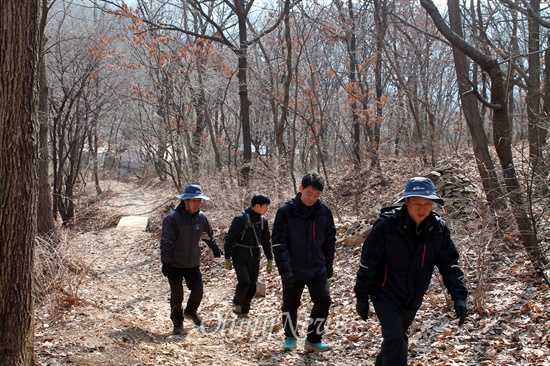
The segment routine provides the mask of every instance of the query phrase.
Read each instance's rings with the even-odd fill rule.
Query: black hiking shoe
[[[184,317],[191,320],[196,326],[201,327],[202,325],[202,319],[198,317],[199,316],[195,313],[193,314],[184,312]]]
[[[173,327],[173,331],[172,333],[176,335],[178,334],[182,334],[183,333],[183,329],[182,324],[181,322],[177,323],[175,322]]]

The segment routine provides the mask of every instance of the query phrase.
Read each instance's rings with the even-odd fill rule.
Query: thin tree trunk
[[[472,140],[474,153],[483,188],[488,201],[493,210],[497,210],[501,209],[505,206],[502,199],[503,192],[499,182],[495,167],[489,151],[487,138],[479,108],[477,98],[472,94],[467,92],[472,89],[468,82],[468,62],[465,54],[455,47],[453,47],[453,53],[460,97],[462,108],[470,133]],[[461,22],[459,5],[458,0],[448,0],[450,24],[451,29],[459,36],[463,38],[463,32]]]
[[[51,187],[49,179],[49,164],[50,160],[48,134],[49,134],[48,117],[48,102],[49,104],[47,78],[45,62],[45,56],[41,51],[41,55],[38,68],[39,86],[38,116],[40,125],[39,130],[39,158],[37,166],[38,172],[38,186],[37,221],[37,230],[39,234],[49,235],[55,230],[55,222],[52,210],[52,202]]]

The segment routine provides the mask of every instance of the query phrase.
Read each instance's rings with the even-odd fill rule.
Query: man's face
[[[421,197],[410,197],[405,199],[405,204],[407,205],[407,209],[410,216],[415,222],[417,226],[421,224],[424,219],[429,215],[432,210],[433,206],[433,201],[429,199]]]
[[[255,204],[253,208],[255,212],[261,215],[263,215],[267,212],[269,204],[265,204],[261,205],[259,204]]]
[[[304,188],[300,185],[299,189],[302,194],[301,199],[301,200],[304,205],[304,206],[309,207],[313,206],[319,199],[322,192],[322,191],[316,189],[311,186]]]
[[[197,212],[200,208],[202,203],[202,199],[198,198],[194,198],[196,199],[190,199],[183,201],[186,202],[186,210],[191,214],[193,214]]]

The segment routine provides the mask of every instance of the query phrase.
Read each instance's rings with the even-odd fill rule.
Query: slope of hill
[[[389,203],[399,195],[407,172],[388,173],[384,181],[368,176],[368,183],[358,190],[353,189],[353,178],[342,174],[340,182],[335,182],[323,195],[338,213],[339,229],[335,274],[331,281],[333,302],[325,338],[333,347],[333,351],[322,354],[305,353],[302,341],[295,352],[282,353],[283,332],[280,322],[281,288],[278,276],[261,270],[260,279],[266,286],[266,297],[255,298],[249,319],[237,319],[231,310],[235,273],[224,270],[222,260],[214,258],[208,249],[204,250],[202,270],[205,283],[205,296],[199,311],[206,324],[199,329],[186,320],[183,335],[172,335],[169,317],[169,286],[160,271],[158,239],[161,220],[177,202],[174,192],[161,187],[111,181],[103,183],[107,194],[79,211],[72,227],[66,230],[65,251],[73,272],[66,275],[61,304],[51,303],[36,308],[36,335],[35,348],[37,365],[321,365],[373,365],[381,340],[379,325],[374,314],[365,323],[356,316],[353,289],[360,251],[358,240],[346,240],[366,229],[381,206]],[[442,289],[440,278],[436,275],[410,333],[410,365],[550,365],[549,290],[541,281],[533,278],[531,267],[516,241],[494,241],[481,218],[456,217],[448,221],[457,245],[463,256],[462,261],[471,294],[469,301],[471,311],[464,326],[458,327],[450,300]],[[203,207],[218,232],[219,242],[232,217],[238,211],[215,203],[224,199],[222,193],[212,192],[213,201]],[[117,220],[126,215],[149,216],[149,228],[146,232],[117,230]],[[301,335],[305,331],[311,304],[306,295],[299,314]],[[269,217],[273,215],[279,202],[273,202]],[[361,214],[355,214],[354,202],[358,202]],[[467,169],[465,173],[475,179],[475,172]]]

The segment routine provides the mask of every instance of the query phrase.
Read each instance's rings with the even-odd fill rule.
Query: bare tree
[[[32,290],[32,277],[34,246],[36,231],[38,137],[39,125],[37,113],[37,69],[40,51],[39,40],[39,1],[29,1],[8,0],[0,2],[0,47],[2,54],[0,61],[0,204],[0,304],[0,364],[8,366],[22,365],[29,366],[34,365],[34,320]]]
[[[493,210],[497,210],[504,207],[503,196],[503,192],[499,183],[494,164],[489,152],[486,130],[485,132],[477,98],[474,94],[470,92],[472,88],[469,76],[467,59],[465,54],[457,48],[453,46],[453,54],[460,98],[462,103],[462,109],[471,134],[474,152],[478,169],[487,199]],[[459,5],[457,0],[449,0],[449,13],[450,27],[459,37],[464,38],[462,28]]]
[[[240,103],[240,118],[243,142],[243,157],[241,171],[241,183],[246,186],[248,185],[252,152],[250,120],[250,105],[248,81],[248,48],[260,39],[277,28],[286,15],[282,9],[275,17],[275,21],[270,24],[251,37],[248,26],[250,13],[254,8],[254,1],[228,0],[222,0],[211,2],[207,2],[191,0],[185,3],[205,22],[204,29],[209,32],[199,32],[176,25],[163,22],[147,22],[152,29],[162,29],[180,32],[201,39],[216,42],[225,46],[232,50],[237,58],[237,77],[239,85],[238,91]],[[135,14],[129,12],[125,4],[104,0],[104,2],[111,4],[121,10],[121,14],[125,14],[132,18],[136,18]],[[288,4],[294,5],[302,0],[293,1],[285,0],[288,5],[281,7],[287,11],[293,7]],[[176,7],[180,7],[180,4],[171,4]]]
[[[472,59],[489,75],[491,82],[491,102],[484,100],[478,93],[478,99],[493,111],[493,137],[496,150],[501,166],[504,182],[513,213],[523,245],[527,253],[543,274],[548,263],[546,257],[541,257],[536,235],[530,220],[522,187],[517,175],[512,153],[512,136],[511,125],[508,114],[507,103],[507,92],[504,80],[504,75],[497,60],[483,53],[461,38],[445,23],[438,10],[431,0],[420,0],[421,4],[426,10],[443,36],[455,47]]]

